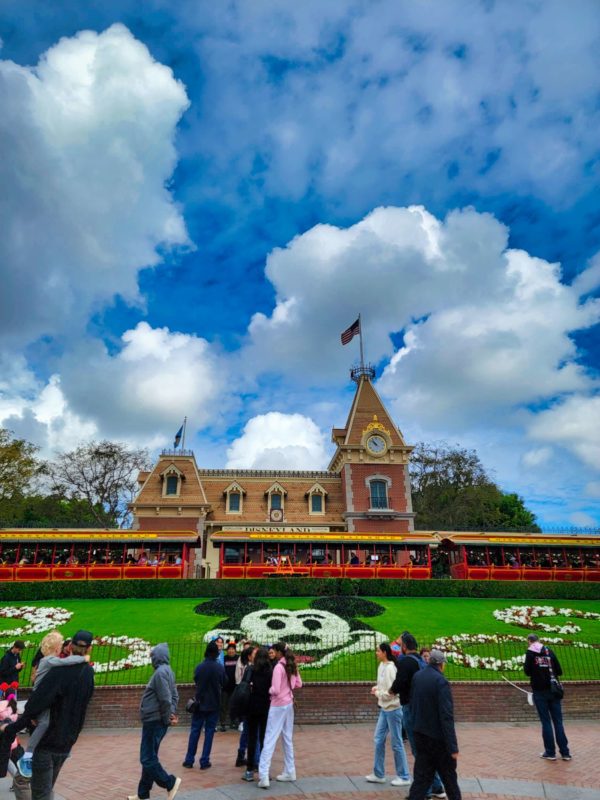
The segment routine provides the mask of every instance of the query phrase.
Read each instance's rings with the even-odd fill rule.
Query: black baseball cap
[[[83,646],[88,647],[92,645],[93,638],[93,634],[91,632],[84,630],[79,630],[73,637],[71,643],[77,646]]]

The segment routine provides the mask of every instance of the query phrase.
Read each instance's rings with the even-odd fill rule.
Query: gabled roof
[[[392,446],[406,446],[401,433],[394,423],[377,392],[369,379],[363,376],[359,382],[346,425],[344,429],[334,429],[334,436],[338,443],[347,446],[358,445],[362,443],[364,434],[369,425],[382,428],[388,435]],[[339,441],[343,435],[343,442]]]
[[[156,506],[166,506],[170,505],[183,506],[188,505],[192,506],[207,505],[206,497],[202,483],[199,476],[194,455],[183,455],[162,454],[153,468],[148,474],[136,498],[130,505],[135,506],[151,505]],[[171,471],[176,471],[184,481],[184,483],[180,496],[163,496],[163,475]]]

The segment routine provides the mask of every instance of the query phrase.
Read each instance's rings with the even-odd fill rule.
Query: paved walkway
[[[283,796],[305,800],[340,800],[350,796],[358,800],[407,796],[407,789],[368,784],[363,777],[372,770],[372,725],[324,726],[298,726],[294,733],[298,779],[294,784],[273,783],[267,792],[241,780],[242,770],[233,767],[237,749],[237,733],[217,733],[211,759],[214,767],[206,771],[180,769],[187,742],[187,729],[178,727],[169,732],[161,748],[161,759],[165,767],[184,779],[177,800],[259,800]],[[542,749],[539,725],[513,726],[501,724],[462,724],[457,727],[460,747],[459,772],[461,785],[467,798],[491,800],[520,797],[553,800],[600,800],[600,761],[598,754],[600,723],[569,722],[566,729],[573,755],[573,762],[546,762],[538,757]],[[84,731],[58,781],[55,800],[122,800],[136,789],[139,776],[138,754],[139,729]],[[8,791],[8,780],[0,780],[0,800],[15,800]],[[282,770],[282,756],[278,747],[272,766],[273,776]],[[387,760],[388,776],[392,776],[392,757],[388,746]],[[165,792],[155,789],[153,798],[164,798]]]

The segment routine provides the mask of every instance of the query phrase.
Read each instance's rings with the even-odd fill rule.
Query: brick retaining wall
[[[301,724],[350,723],[374,721],[377,708],[369,691],[372,683],[308,683],[297,694],[296,721]],[[529,706],[524,695],[507,684],[493,682],[458,682],[452,684],[455,706],[456,720],[462,722],[530,722],[536,719],[535,709]],[[125,687],[105,686],[97,687],[88,712],[87,725],[91,727],[133,727],[139,724],[138,710],[143,687],[137,686]],[[563,714],[568,719],[600,719],[600,681],[594,682],[570,682],[565,685],[565,698],[563,702]],[[181,700],[180,709],[184,707],[185,701],[193,695],[193,685],[186,684],[178,686]],[[183,723],[190,719],[183,709],[180,715]],[[25,699],[28,693],[24,690],[20,692],[20,699]]]

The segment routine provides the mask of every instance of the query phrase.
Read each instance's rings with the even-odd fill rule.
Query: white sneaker
[[[385,777],[378,777],[373,773],[366,776],[365,777],[365,778],[368,782],[375,783],[383,784],[387,782]]]
[[[277,776],[276,780],[282,782],[292,782],[296,781],[296,773],[287,773],[285,772]]]
[[[258,782],[258,786],[259,788],[268,789],[270,786],[270,782],[268,777],[261,777]]]
[[[391,780],[391,785],[394,786],[408,786],[412,783],[411,779],[404,779],[398,776]]]
[[[173,800],[175,797],[180,787],[182,780],[180,777],[176,777],[175,783],[171,790],[167,793],[167,800]]]
[[[140,799],[137,794],[135,795],[131,795],[127,796],[127,800],[140,800]]]

